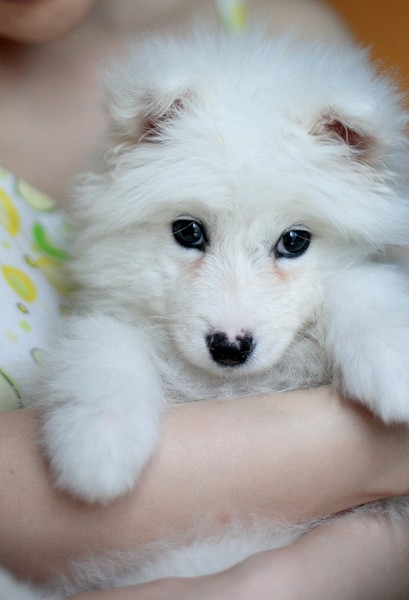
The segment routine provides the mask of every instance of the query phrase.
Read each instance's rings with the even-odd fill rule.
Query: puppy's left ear
[[[369,127],[349,117],[340,114],[333,110],[329,110],[322,113],[310,132],[312,135],[317,136],[318,140],[324,143],[342,144],[350,151],[351,157],[360,162],[371,164],[376,163],[380,158],[382,154],[382,141],[369,131]]]

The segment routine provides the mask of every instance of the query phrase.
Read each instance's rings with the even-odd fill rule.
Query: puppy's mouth
[[[256,345],[251,332],[247,331],[237,335],[232,340],[225,332],[219,331],[206,334],[206,345],[210,356],[213,362],[220,367],[225,368],[238,368],[244,365],[252,355]]]

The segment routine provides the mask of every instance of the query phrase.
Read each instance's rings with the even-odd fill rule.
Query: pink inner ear
[[[146,117],[143,122],[142,127],[143,132],[140,137],[138,141],[140,142],[145,141],[155,141],[155,136],[157,135],[158,127],[158,123],[151,117]]]
[[[158,135],[160,132],[163,124],[176,118],[178,113],[184,108],[182,99],[177,98],[165,112],[161,114],[146,116],[142,124],[142,132],[139,141],[142,142],[159,142]]]
[[[326,133],[334,134],[338,137],[345,143],[359,151],[366,151],[368,148],[368,141],[367,137],[360,133],[350,128],[340,121],[336,119],[332,119],[324,124],[324,129]]]

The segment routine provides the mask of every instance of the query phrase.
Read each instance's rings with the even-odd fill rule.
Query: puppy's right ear
[[[139,145],[165,142],[172,127],[203,96],[203,83],[197,68],[189,64],[192,53],[191,44],[184,43],[178,39],[164,35],[140,37],[137,41],[130,42],[126,53],[105,72],[104,83],[106,94],[106,108],[109,118],[109,143],[111,151],[115,153],[128,150]]]
[[[134,93],[132,98],[129,98],[129,90],[127,90],[125,97],[119,98],[115,95],[111,95],[108,101],[108,111],[110,119],[108,134],[110,146],[117,152],[125,151],[140,144],[155,143],[160,143],[166,140],[166,133],[169,127],[173,124],[186,112],[188,105],[191,101],[191,94],[187,92],[170,94],[155,92]]]
[[[187,94],[183,97],[179,97],[175,98],[168,108],[164,109],[156,104],[156,106],[151,103],[147,104],[150,108],[141,117],[137,130],[138,136],[137,143],[158,143],[164,139],[166,128],[179,118],[186,109],[187,98]]]

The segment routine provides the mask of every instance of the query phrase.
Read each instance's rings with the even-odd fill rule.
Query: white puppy
[[[158,441],[161,413],[166,403],[300,388],[331,382],[339,390],[365,404],[385,422],[409,422],[409,279],[387,258],[386,246],[408,244],[409,210],[407,191],[406,119],[396,87],[368,65],[366,53],[351,47],[330,47],[285,38],[271,41],[258,32],[235,37],[199,35],[187,40],[151,39],[132,47],[126,62],[115,67],[110,80],[108,106],[111,117],[103,173],[86,176],[78,187],[73,207],[78,233],[74,248],[73,272],[78,286],[72,315],[64,319],[63,330],[38,391],[37,405],[43,412],[43,443],[59,487],[89,502],[108,503],[134,486]],[[135,567],[127,582],[165,575],[217,570],[259,549],[288,543],[304,529],[285,530],[256,532],[253,537],[215,545],[186,550],[195,568],[187,567],[186,555],[169,552],[167,558],[144,571]]]

